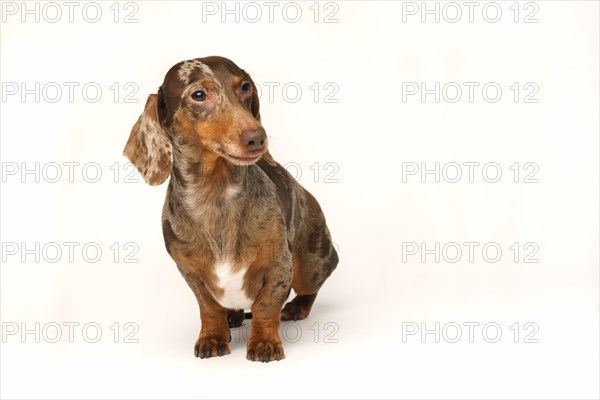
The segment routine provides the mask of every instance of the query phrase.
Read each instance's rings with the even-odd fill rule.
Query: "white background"
[[[316,22],[313,2],[298,2],[303,16],[293,24],[294,9],[279,2],[270,23],[267,4],[258,2],[263,17],[254,24],[255,10],[238,3],[239,23],[232,13],[221,23],[222,3],[148,1],[117,5],[120,12],[116,24],[113,2],[99,3],[102,15],[96,24],[94,10],[81,1],[69,23],[68,7],[58,2],[63,18],[52,24],[56,10],[38,3],[40,21],[31,13],[21,22],[22,3],[3,2],[1,45],[2,266],[1,271],[1,394],[3,398],[407,397],[416,398],[599,398],[598,293],[599,5],[594,1],[541,1],[517,4],[518,23],[512,1],[495,3],[503,13],[495,24],[495,5],[478,4],[470,23],[467,5],[438,3],[439,24],[432,13],[421,22],[421,2],[321,2]],[[286,360],[262,365],[245,361],[245,339],[233,340],[231,356],[206,360],[194,359],[193,348],[200,326],[196,301],[164,249],[159,218],[166,187],[126,182],[127,166],[121,151],[149,93],[155,92],[168,69],[179,60],[223,54],[248,71],[257,83],[278,82],[273,98],[261,94],[261,117],[271,139],[271,152],[281,164],[300,166],[299,181],[319,199],[341,256],[339,267],[322,289],[309,319],[287,327]],[[440,98],[406,95],[407,82],[424,83],[428,89],[454,82],[463,88],[462,98],[452,104],[453,90]],[[453,263],[454,252],[427,255],[403,253],[412,242],[429,249],[455,242],[462,246],[462,258]],[[432,174],[402,177],[407,165],[449,166],[438,184]],[[498,262],[486,261],[481,252],[485,243],[497,244],[503,252]],[[482,86],[492,81],[503,90],[497,103],[482,97]],[[96,264],[85,260],[81,249],[88,243],[101,247],[102,256]],[[103,93],[95,104],[84,97],[81,88],[88,83],[98,84]],[[481,175],[485,163],[497,163],[503,175],[497,183],[486,182],[496,174]],[[297,102],[283,96],[282,86],[295,82],[303,91]],[[402,336],[410,326],[434,330],[439,322],[439,344],[434,334]],[[103,329],[97,344],[87,342],[96,331],[81,332],[87,322]],[[325,163],[335,163],[337,183],[325,182]],[[129,241],[137,245],[136,263],[124,263]],[[31,89],[40,82],[39,103],[33,93],[21,98],[21,82]],[[535,183],[524,183],[527,162],[536,164]],[[127,321],[139,328],[130,344],[125,339]],[[451,184],[455,171],[448,162],[463,165],[461,180]],[[324,85],[331,82],[339,89],[326,103]],[[470,183],[464,162],[480,163]],[[464,242],[479,242],[471,263]],[[471,103],[464,82],[478,82]],[[78,83],[71,103],[65,81]],[[33,332],[22,337],[22,327],[34,331],[39,322],[39,344]],[[65,242],[77,242],[72,263]],[[71,344],[65,323],[77,323]],[[538,87],[533,103],[524,102],[532,87]],[[22,248],[34,249],[39,245],[39,262]],[[139,89],[126,103],[129,82]],[[62,336],[52,344],[56,324],[62,327]],[[521,173],[516,184],[512,165],[518,162]],[[62,97],[53,102],[55,85],[62,87]],[[516,242],[521,249],[516,263],[511,245]],[[471,344],[467,324],[477,322]],[[536,264],[523,262],[534,248]],[[462,328],[462,336],[453,344],[456,324]],[[39,173],[22,174],[23,168],[34,169],[39,162]],[[124,23],[125,16],[135,10],[134,23]],[[456,5],[463,17],[452,24]],[[516,81],[521,89],[515,103],[513,85]],[[62,247],[62,256],[57,259],[53,242]],[[58,163],[62,177],[54,184],[55,170]],[[103,176],[91,184],[98,165]],[[76,162],[70,183],[68,162]],[[531,12],[538,23],[523,23]],[[310,88],[315,82],[320,86],[318,97]],[[310,167],[319,162],[319,177]],[[119,255],[110,248],[118,242]]]

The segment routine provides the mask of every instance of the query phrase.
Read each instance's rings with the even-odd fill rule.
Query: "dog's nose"
[[[263,149],[265,145],[266,139],[266,134],[265,129],[261,127],[256,130],[250,130],[242,132],[240,135],[241,144],[245,147],[250,151],[255,151]]]

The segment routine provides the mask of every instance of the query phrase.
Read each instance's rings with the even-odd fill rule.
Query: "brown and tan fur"
[[[247,347],[247,359],[254,361],[280,360],[285,357],[278,331],[279,321],[306,318],[323,283],[337,266],[338,258],[318,202],[277,163],[268,152],[266,134],[260,122],[259,101],[254,83],[248,74],[229,60],[221,57],[208,57],[180,62],[169,70],[157,94],[151,94],[141,115],[132,130],[124,152],[150,185],[159,185],[171,176],[162,215],[162,227],[167,250],[195,295],[199,304],[202,327],[194,349],[196,357],[206,358],[229,354],[230,327],[240,326],[244,318],[243,301],[251,300],[252,328]],[[220,284],[241,273],[241,293],[231,293]],[[292,287],[297,296],[283,307]],[[229,309],[220,303],[232,304]]]

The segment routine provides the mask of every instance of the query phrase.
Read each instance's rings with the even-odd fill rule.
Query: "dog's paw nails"
[[[267,340],[263,341],[258,340],[254,341],[251,340],[249,343],[247,353],[247,359],[251,361],[258,361],[267,363],[271,361],[279,361],[284,358],[285,358],[284,354],[283,349],[280,342],[276,343]]]
[[[230,353],[228,342],[229,338],[224,335],[222,336],[212,336],[200,337],[196,343],[194,348],[194,352],[195,356],[205,360],[214,356],[222,356]]]

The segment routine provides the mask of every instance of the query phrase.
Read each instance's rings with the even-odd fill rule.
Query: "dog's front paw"
[[[276,360],[279,361],[285,358],[283,347],[280,340],[274,340],[258,338],[256,339],[251,338],[248,343],[247,350],[247,359],[251,361],[256,361],[267,362]]]
[[[197,341],[194,347],[194,351],[195,357],[200,357],[201,359],[230,354],[229,343],[229,337],[226,335],[201,335]]]

